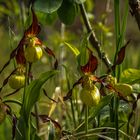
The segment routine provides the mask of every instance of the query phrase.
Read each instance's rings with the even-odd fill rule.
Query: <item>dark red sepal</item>
[[[15,57],[17,53],[18,47],[16,48],[12,51],[10,55],[10,59],[6,62],[0,71],[0,75],[4,69],[9,65],[11,60]]]
[[[45,89],[43,87],[43,92],[46,97],[52,101],[56,103],[58,103],[58,101],[56,101],[48,96],[48,95]]]
[[[70,88],[70,90],[67,94],[67,95],[63,97],[64,102],[65,101],[71,98],[72,94],[72,91],[74,87],[78,85],[83,83],[83,77],[81,77],[76,83],[75,82],[73,86],[71,90]]]
[[[54,67],[56,70],[58,66],[58,61],[53,51],[49,48],[44,45],[42,45],[42,47],[48,55],[52,56],[55,60]]]
[[[25,65],[26,64],[26,60],[24,54],[24,47],[22,46],[18,48],[16,56],[16,60],[17,64],[20,64]]]
[[[62,128],[61,125],[57,122],[47,115],[43,114],[37,116],[45,123],[46,122],[52,122],[54,124],[55,128],[58,128],[61,132]],[[31,114],[34,116],[36,116],[36,114],[32,112]]]
[[[17,119],[16,115],[11,112],[11,110],[10,106],[5,104],[7,106],[7,110],[6,111],[8,115],[12,118],[12,140],[16,139],[15,138],[16,131]]]
[[[125,52],[126,48],[130,42],[130,40],[128,41],[127,42],[120,50],[117,55],[117,57],[116,61],[112,67],[111,69],[114,71],[117,65],[120,65],[123,61],[125,57]],[[110,71],[111,70],[107,71],[110,72]]]
[[[38,35],[41,30],[41,28],[38,22],[37,16],[36,15],[33,9],[34,8],[31,8],[32,14],[32,23],[28,29],[26,31],[25,29],[24,35],[26,36],[30,36],[28,35],[33,36],[34,36]]]
[[[84,73],[92,73],[96,70],[98,65],[98,61],[96,57],[92,55],[92,53],[90,50],[89,55],[89,59],[86,65],[82,66],[81,67],[81,71]]]

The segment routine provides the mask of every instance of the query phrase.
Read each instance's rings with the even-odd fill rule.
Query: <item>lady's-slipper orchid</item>
[[[37,17],[33,9],[31,7],[32,15],[32,23],[27,30],[25,30],[24,34],[17,47],[11,52],[10,57],[10,58],[0,71],[0,74],[9,64],[11,60],[11,59],[15,58],[18,66],[17,67],[4,81],[2,87],[0,88],[0,92],[1,91],[3,87],[7,84],[9,79],[13,74],[17,74],[19,69],[22,69],[23,73],[19,73],[22,75],[24,75],[25,71],[24,73],[24,69],[26,62],[29,62],[30,64],[35,61],[41,58],[42,54],[42,49],[44,49],[47,54],[51,56],[55,59],[55,63],[54,66],[56,70],[58,63],[56,58],[52,50],[45,46],[39,38],[37,38],[37,35],[40,33],[41,29],[39,24],[38,21]]]
[[[82,87],[85,88],[85,87],[88,88],[92,88],[93,84],[93,81],[99,80],[95,77],[97,76],[92,75],[93,71],[94,73],[95,71],[96,70],[98,65],[98,61],[96,57],[93,55],[91,50],[89,49],[88,48],[89,52],[89,59],[86,65],[82,66],[80,66],[81,70],[82,71],[84,75],[75,83],[74,84],[72,88],[64,98],[63,96],[63,99],[64,101],[70,99],[72,95],[72,91],[74,87],[80,84],[82,84]]]
[[[40,33],[41,29],[40,25],[39,25],[37,17],[33,9],[31,7],[32,15],[32,23],[28,29],[26,30],[25,30],[24,34],[17,47],[11,52],[10,57],[10,58],[0,71],[0,73],[8,66],[11,60],[11,59],[16,58],[16,60],[17,64],[21,65],[25,65],[26,62],[24,50],[26,49],[23,47],[30,47],[39,46],[43,49],[44,49],[47,54],[48,52],[48,55],[53,56],[55,60],[55,68],[57,68],[58,63],[56,58],[52,50],[45,46],[39,38],[37,38],[37,35]]]

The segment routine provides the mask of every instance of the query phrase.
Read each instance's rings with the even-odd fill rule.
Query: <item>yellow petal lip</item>
[[[25,57],[27,61],[33,63],[31,62],[35,62],[41,58],[43,53],[41,47],[40,46],[36,46],[32,47],[28,46],[29,47],[25,48]]]
[[[92,107],[90,106],[94,106],[98,104],[100,100],[100,93],[98,89],[94,84],[93,87],[89,89],[90,88],[83,88],[80,94],[81,101],[86,105]]]
[[[24,75],[20,75],[15,74],[11,75],[8,81],[10,87],[14,89],[19,89],[23,87],[24,87],[25,83],[25,76]]]
[[[128,84],[122,83],[116,83],[118,84],[114,84],[116,85],[114,86],[116,91],[120,93],[121,95],[125,97],[126,96],[128,96],[132,94],[133,90],[132,86]]]

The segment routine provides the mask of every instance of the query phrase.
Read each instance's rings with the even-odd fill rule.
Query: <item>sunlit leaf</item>
[[[70,49],[77,57],[80,53],[79,50],[74,46],[66,42],[64,42],[65,45],[70,48]]]
[[[46,13],[51,13],[56,11],[61,5],[63,0],[36,0],[34,4],[34,8],[38,11],[40,11]]]
[[[129,68],[129,69],[124,70],[121,74],[120,81],[123,83],[127,83],[131,84],[140,83],[140,70],[138,69]]]

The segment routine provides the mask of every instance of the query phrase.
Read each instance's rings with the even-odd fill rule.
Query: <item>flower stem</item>
[[[37,130],[39,133],[40,129],[39,124],[39,120],[38,107],[37,103],[35,103],[34,107],[36,118],[36,124]]]
[[[73,120],[74,126],[75,129],[76,127],[76,122],[74,110],[74,106],[71,98],[71,107]]]
[[[86,104],[85,111],[85,134],[87,135],[88,133],[88,106]],[[86,136],[86,140],[88,140],[88,138]]]

